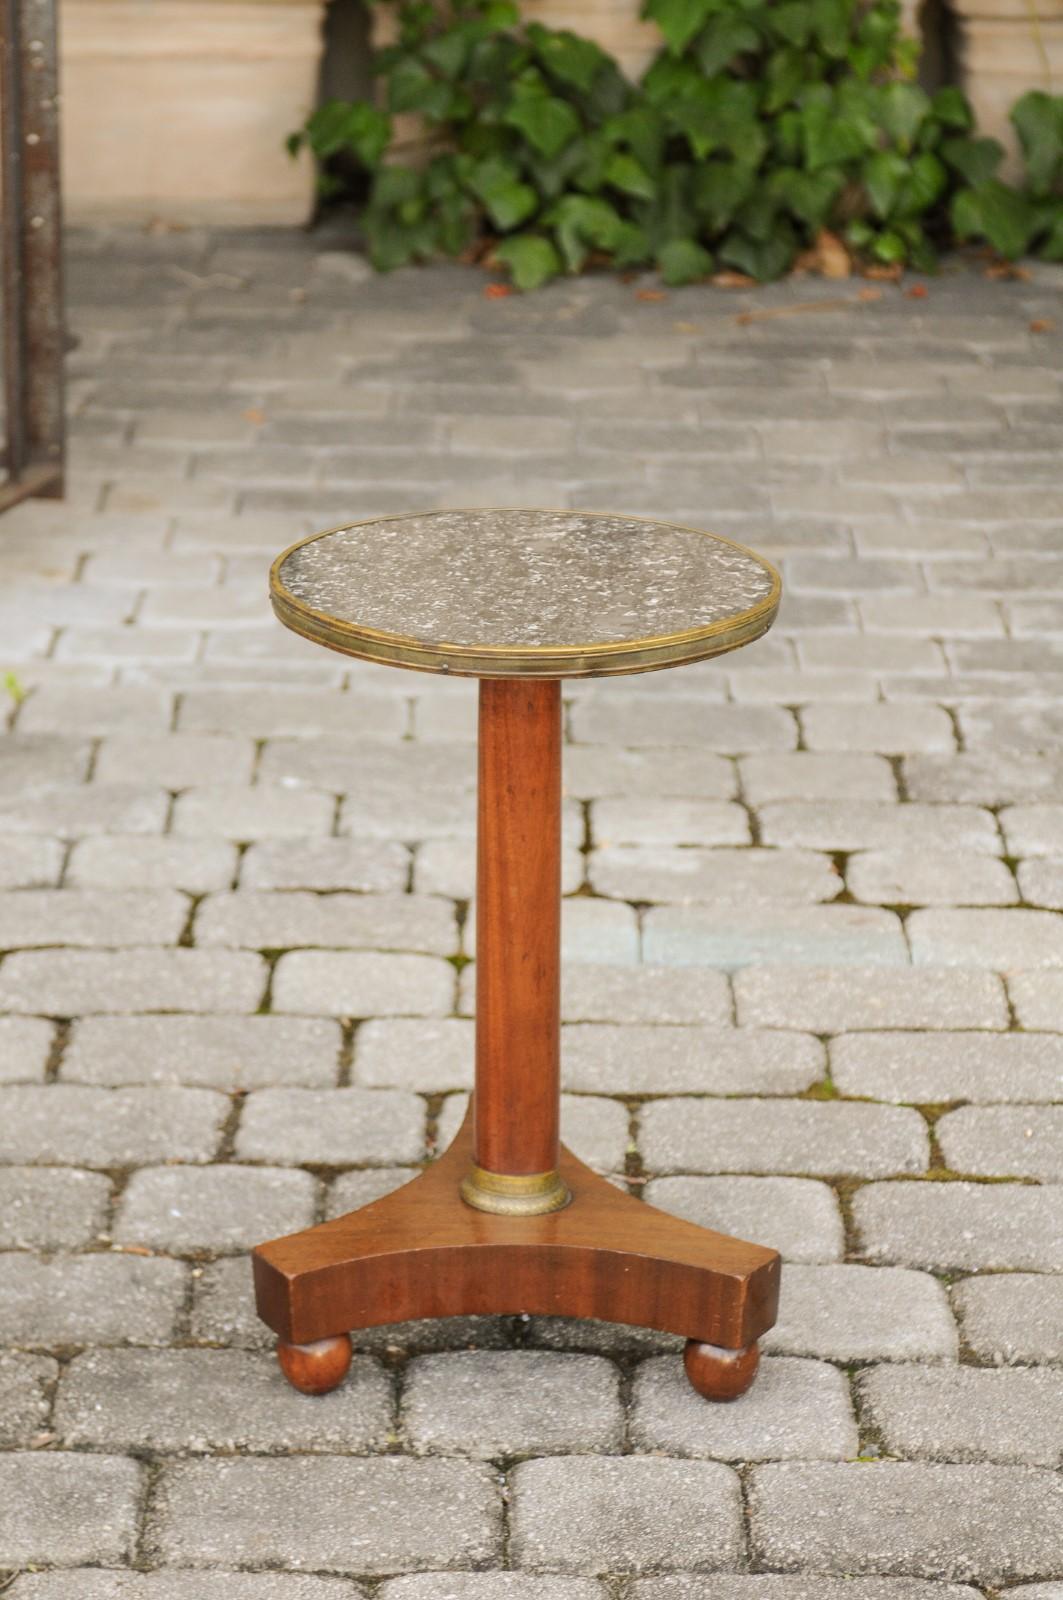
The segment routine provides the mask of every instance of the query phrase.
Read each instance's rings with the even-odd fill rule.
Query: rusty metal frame
[[[0,283],[3,310],[2,353],[5,407],[3,463],[8,476],[0,485],[0,511],[30,496],[62,497],[64,480],[63,321],[57,36],[55,0],[0,0],[0,173],[2,177],[2,245]]]

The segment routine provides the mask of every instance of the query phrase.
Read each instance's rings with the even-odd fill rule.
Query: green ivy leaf
[[[657,263],[664,282],[670,286],[678,286],[704,278],[712,271],[713,256],[694,239],[673,239],[665,243],[658,252]]]
[[[497,246],[495,254],[508,267],[515,286],[522,291],[534,290],[560,273],[562,269],[561,259],[549,239],[533,233],[523,233],[510,236]]]
[[[908,248],[906,242],[899,232],[887,229],[877,235],[872,246],[872,253],[879,260],[887,264],[903,263],[907,260]]]
[[[623,112],[608,119],[601,130],[604,138],[614,145],[626,145],[642,166],[651,173],[660,168],[665,142],[665,129],[661,116],[653,107],[641,106]]]
[[[844,173],[835,168],[822,169],[814,175],[794,168],[779,168],[773,171],[768,181],[768,193],[785,205],[792,215],[815,231],[825,224],[833,204],[845,181]]]
[[[776,35],[790,44],[802,49],[807,43],[811,34],[813,23],[812,6],[804,0],[787,0],[789,2],[769,8],[766,21]]]
[[[931,98],[931,113],[936,120],[948,127],[957,129],[962,132],[968,132],[974,125],[974,117],[968,101],[960,89],[952,86],[945,86],[937,90]]]
[[[1056,199],[1040,207],[1038,213],[1038,231],[1043,234],[1037,246],[1037,252],[1040,257],[1048,261],[1055,262],[1063,261],[1063,199]]]
[[[1025,157],[1028,182],[1034,196],[1040,198],[1049,196],[1056,182],[1063,178],[1063,96],[1052,96],[1040,91],[1030,91],[1019,99],[1010,111],[1010,118],[1019,136]]]
[[[422,49],[421,56],[446,77],[452,79],[457,78],[464,68],[468,59],[473,41],[467,30],[457,27],[440,34],[425,44]]]
[[[411,57],[405,57],[388,74],[388,105],[392,112],[419,112],[433,120],[444,121],[451,110],[453,96],[451,85],[431,74],[423,63]]]
[[[1026,197],[996,180],[992,179],[976,187],[959,191],[952,201],[951,216],[954,229],[961,239],[983,237],[1002,255],[1011,260],[1020,256],[1027,248],[1036,226],[1036,209]]]
[[[873,210],[878,217],[885,220],[893,211],[899,192],[907,174],[908,164],[896,151],[879,151],[869,158],[862,168],[861,176]]]
[[[1004,154],[1003,147],[994,138],[973,138],[961,136],[944,140],[939,151],[949,167],[958,173],[965,183],[973,187],[985,182],[994,176]]]
[[[904,149],[909,149],[921,124],[930,111],[931,104],[928,94],[917,85],[893,81],[882,88],[879,103],[879,122],[886,133]]]
[[[641,15],[655,22],[663,35],[672,55],[680,56],[704,25],[713,9],[712,0],[645,0]]]
[[[896,204],[896,215],[901,218],[910,219],[923,216],[944,193],[948,185],[948,173],[942,162],[933,153],[925,152],[916,157],[907,164],[907,173],[901,185]]]
[[[644,199],[653,199],[657,191],[654,181],[641,164],[634,156],[617,150],[605,161],[604,178],[607,183],[627,194]]]
[[[647,230],[634,222],[624,221],[620,226],[613,249],[613,261],[616,268],[626,268],[644,265],[652,256],[652,247]]]
[[[422,173],[412,168],[399,165],[389,165],[381,168],[374,178],[371,190],[370,203],[377,210],[397,210],[401,207],[419,199],[423,192],[424,180]]]
[[[794,100],[802,86],[807,82],[807,58],[804,52],[797,49],[784,49],[773,52],[768,59],[764,75],[766,91],[763,108],[766,113],[771,114],[780,111]]]
[[[756,28],[743,18],[724,12],[712,19],[697,39],[695,54],[703,72],[708,77],[712,77],[722,70],[738,55],[756,50],[760,42],[760,37]]]
[[[849,43],[854,8],[851,0],[812,0],[812,21],[813,31],[827,55],[835,59],[843,59]]]
[[[589,91],[602,68],[609,65],[609,59],[597,44],[572,32],[551,30],[537,23],[530,23],[526,31],[528,40],[538,60],[554,78],[581,91]]]
[[[797,248],[797,241],[792,231],[781,225],[768,239],[754,240],[737,231],[728,234],[719,249],[719,256],[730,265],[761,281],[769,281],[782,275],[792,264]]]
[[[363,223],[369,248],[370,259],[374,267],[381,272],[388,272],[413,260],[426,258],[435,252],[435,230],[430,221],[422,221],[413,225],[402,224],[392,214],[376,212],[370,205],[363,215]]]
[[[580,121],[574,109],[564,100],[544,94],[522,96],[513,102],[504,113],[503,120],[507,125],[517,128],[540,154],[549,160],[557,156],[581,131]]]
[[[815,102],[802,106],[801,117],[806,166],[812,173],[829,166],[843,165],[859,159],[867,152],[868,144],[864,131],[838,115],[832,106]]]
[[[676,59],[666,53],[661,53],[652,64],[643,79],[641,88],[650,105],[662,109],[678,99],[696,95],[704,84],[703,76],[694,63],[688,59]]]
[[[289,148],[294,154],[305,138],[318,159],[325,159],[341,151],[351,150],[365,166],[372,168],[377,165],[392,136],[392,122],[388,114],[367,101],[348,102],[332,100],[323,104],[308,118],[304,134],[295,134],[289,141]]]
[[[590,250],[594,248],[610,251],[614,250],[622,225],[622,219],[616,209],[605,199],[571,194],[563,197],[544,220],[554,229],[568,271],[575,272],[581,268]]]
[[[736,162],[714,161],[697,167],[694,174],[692,190],[694,206],[713,234],[721,232],[728,226],[739,207],[748,199],[756,183],[755,174],[747,167]]]
[[[470,174],[469,183],[473,193],[482,201],[493,223],[503,232],[508,232],[529,217],[537,208],[538,198],[533,188],[522,181],[517,168],[508,162],[491,157],[477,163]]]

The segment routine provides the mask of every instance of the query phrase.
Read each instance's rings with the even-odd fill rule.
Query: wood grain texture
[[[475,1161],[478,1167],[500,1174],[539,1174],[555,1169],[558,1161],[560,1086],[561,723],[560,682],[484,681],[480,684],[477,864]]]
[[[734,1239],[670,1216],[615,1188],[561,1147],[560,1170],[574,1197],[570,1207],[548,1215],[528,1218],[499,1217],[476,1211],[462,1202],[457,1190],[472,1153],[472,1129],[469,1117],[449,1150],[411,1183],[356,1212],[263,1245],[253,1253],[258,1314],[288,1343],[303,1344],[353,1329],[412,1319],[472,1314],[540,1314],[601,1319],[656,1328],[729,1349],[744,1349],[772,1325],[776,1315],[780,1259],[776,1251]]]

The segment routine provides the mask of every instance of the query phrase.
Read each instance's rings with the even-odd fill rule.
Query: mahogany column
[[[477,1209],[504,1214],[535,1215],[565,1206],[570,1196],[559,1175],[560,1011],[561,698],[559,681],[485,680],[480,682],[479,707],[476,982],[476,1069],[473,1165],[462,1186],[462,1197]]]

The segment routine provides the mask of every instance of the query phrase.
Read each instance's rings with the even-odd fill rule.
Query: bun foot
[[[351,1365],[352,1345],[348,1333],[303,1344],[293,1344],[279,1341],[277,1348],[278,1361],[285,1376],[295,1388],[306,1394],[317,1395],[329,1392],[341,1383]]]
[[[714,1401],[728,1401],[736,1399],[746,1392],[752,1383],[759,1365],[759,1348],[756,1341],[743,1349],[731,1350],[691,1339],[687,1341],[684,1352],[684,1365],[687,1377],[693,1388],[706,1399]]]

